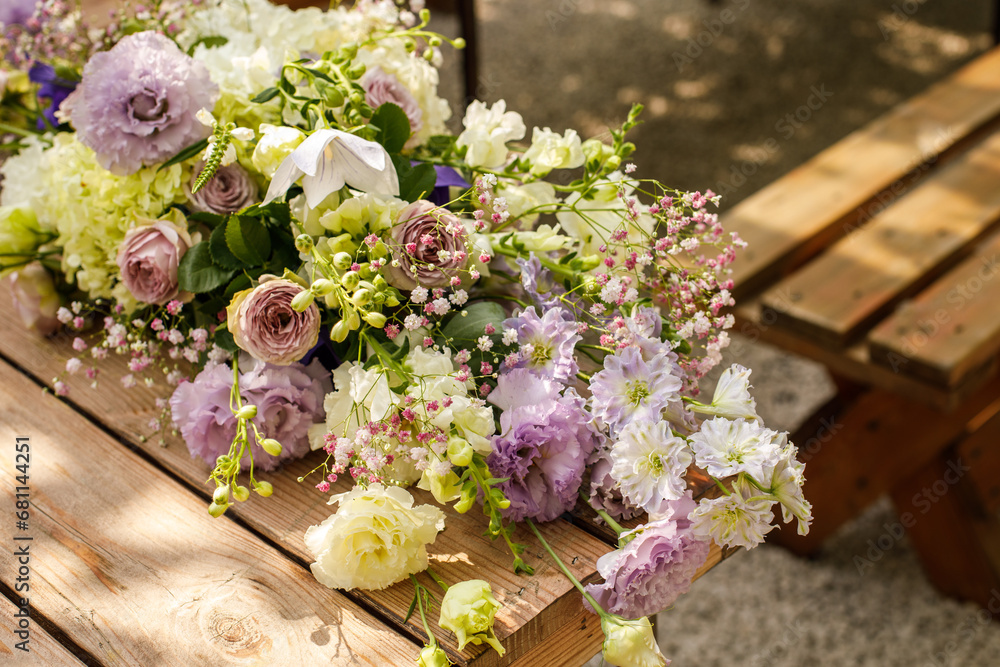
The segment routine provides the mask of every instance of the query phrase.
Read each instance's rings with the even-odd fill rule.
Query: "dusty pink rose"
[[[139,302],[162,305],[178,297],[178,268],[181,258],[194,243],[187,231],[185,218],[174,208],[169,219],[165,218],[154,220],[140,219],[140,224],[128,231],[118,251],[116,260],[121,273],[121,279],[128,290]]]
[[[418,103],[410,91],[400,83],[396,76],[385,72],[379,67],[375,67],[366,72],[359,82],[366,92],[365,97],[366,103],[375,109],[385,103],[397,104],[405,113],[409,121],[411,133],[417,133],[423,128],[422,111]]]
[[[300,359],[317,343],[320,325],[320,313],[315,303],[311,303],[303,312],[292,310],[291,303],[295,296],[304,291],[303,287],[291,280],[274,278],[261,283],[255,288],[237,293],[227,308],[227,322],[236,344],[256,359],[277,365],[288,365]]]
[[[39,262],[33,262],[10,274],[10,288],[14,307],[26,328],[37,331],[43,335],[50,335],[61,325],[55,315],[61,303],[51,275]]]
[[[425,200],[418,200],[401,210],[391,231],[391,246],[394,259],[398,260],[399,266],[392,262],[387,268],[387,280],[395,287],[410,291],[419,285],[426,287],[440,287],[448,285],[451,278],[456,275],[467,265],[468,261],[464,227],[458,218],[445,209]]]
[[[258,189],[251,176],[237,163],[219,168],[215,175],[196,193],[190,195],[189,202],[192,209],[203,212],[226,215],[244,208],[258,201]],[[193,185],[201,171],[200,165],[192,175],[190,185]]]

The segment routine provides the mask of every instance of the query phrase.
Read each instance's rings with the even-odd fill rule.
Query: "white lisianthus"
[[[417,488],[430,491],[437,502],[441,504],[447,504],[461,496],[462,485],[458,476],[448,465],[448,469],[443,473],[437,471],[433,465],[427,467],[423,472],[417,484]]]
[[[548,128],[543,129],[537,127],[533,128],[532,143],[528,150],[523,154],[522,159],[531,163],[530,173],[538,177],[543,177],[554,169],[570,169],[579,167],[584,164],[584,156],[580,138],[575,130],[569,129],[562,136]]]
[[[327,417],[325,425],[315,426],[310,429],[309,435],[312,449],[319,449],[323,447],[325,433],[331,433],[338,437],[346,437],[352,439],[360,427],[370,421],[377,422],[388,418],[390,414],[400,402],[400,397],[390,390],[386,371],[377,369],[365,370],[361,365],[348,361],[337,367],[332,373],[335,390],[327,395],[324,402]]]
[[[439,422],[449,421],[463,438],[469,442],[475,452],[486,455],[492,452],[492,443],[490,438],[495,432],[496,428],[492,409],[478,399],[472,399],[465,396],[454,396],[450,406],[441,412],[440,416],[432,420],[433,425],[441,427]]]
[[[531,225],[537,220],[539,213],[526,214],[531,210],[538,207],[556,204],[557,200],[553,185],[545,181],[537,181],[521,185],[512,185],[503,180],[497,187],[497,193],[506,199],[508,212],[511,218],[521,220],[525,226]]]
[[[620,190],[627,199],[635,189],[636,182],[626,178],[618,171],[599,181],[582,195],[578,192],[570,193],[564,204],[576,210],[563,210],[555,214],[565,232],[581,241],[581,255],[601,255],[600,246],[608,243],[613,231],[626,228],[628,242],[634,245],[644,246],[649,244],[655,223],[653,216],[642,212],[634,222],[629,219],[623,199],[617,196]]]
[[[426,545],[435,541],[438,532],[444,528],[444,513],[439,509],[429,505],[413,506],[413,497],[402,488],[371,484],[367,488],[356,487],[350,492],[333,496],[328,503],[339,503],[338,511],[319,524],[307,529],[304,539],[306,547],[314,559],[311,569],[317,580],[330,588],[376,590],[385,588],[428,567]]]
[[[711,404],[707,406],[697,405],[690,406],[693,411],[732,419],[745,419],[751,421],[761,421],[756,412],[756,405],[755,400],[750,393],[751,386],[749,382],[750,370],[738,364],[734,364],[723,372],[717,384]]]
[[[526,129],[522,117],[516,112],[506,110],[506,101],[500,100],[487,110],[485,103],[477,100],[470,104],[463,120],[463,125],[466,129],[458,136],[456,146],[467,148],[465,162],[470,166],[491,169],[500,167],[507,161],[507,142],[519,140],[525,136]]]
[[[645,617],[635,620],[629,620],[610,614],[602,615],[601,624],[605,639],[602,647],[603,657],[606,663],[619,667],[665,667],[668,662],[658,648],[649,618]]]
[[[693,458],[686,441],[673,435],[667,422],[632,421],[620,432],[619,439],[611,448],[610,455],[612,463],[611,476],[618,484],[623,495],[633,504],[653,512],[666,500],[674,500],[682,497],[686,489],[683,477]]]
[[[773,529],[773,502],[761,496],[755,488],[741,480],[737,480],[730,495],[700,501],[696,509],[692,511],[689,518],[692,522],[691,531],[696,535],[714,540],[719,545],[728,547],[739,546],[750,549],[763,542],[765,534]]]
[[[798,521],[798,534],[803,535],[808,534],[812,518],[811,505],[805,498],[802,491],[802,487],[805,481],[804,475],[805,465],[797,459],[797,448],[790,443],[784,450],[776,465],[769,472],[765,470],[765,477],[761,481],[763,485],[769,485],[769,491],[782,506],[782,516],[785,523],[789,523],[794,516]]]
[[[764,477],[764,469],[776,464],[787,443],[787,435],[763,427],[758,423],[742,419],[732,420],[720,417],[703,422],[700,430],[690,437],[690,443],[695,455],[695,462],[712,476],[720,478],[746,472],[759,481]]]
[[[262,124],[259,129],[261,135],[252,155],[251,161],[254,167],[267,178],[272,178],[280,165],[305,139],[306,135],[296,128],[284,126],[276,126],[268,124]]]

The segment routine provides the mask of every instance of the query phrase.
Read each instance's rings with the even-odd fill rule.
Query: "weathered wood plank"
[[[432,627],[452,660],[460,664],[490,665],[503,664],[530,649],[537,637],[530,628],[552,629],[548,616],[561,612],[553,603],[564,598],[579,605],[579,595],[537,546],[524,558],[537,569],[534,577],[515,576],[510,569],[511,558],[502,545],[482,536],[487,522],[477,509],[465,515],[447,511],[447,528],[429,548],[433,567],[449,582],[478,578],[489,580],[504,608],[497,616],[497,633],[509,653],[502,659],[481,647],[470,646],[460,654],[452,633],[438,629],[432,620]],[[155,397],[168,395],[169,387],[123,389],[116,379],[125,372],[121,358],[110,358],[103,364],[101,388],[92,391],[82,375],[66,378],[72,389],[69,399],[205,495],[206,501],[211,490],[204,484],[208,470],[200,461],[192,460],[179,437],[168,437],[166,448],[144,438],[149,432],[148,421],[156,415]],[[276,488],[273,497],[266,499],[255,498],[230,510],[262,535],[306,563],[311,560],[303,544],[304,529],[325,519],[333,510],[324,504],[327,497],[306,484],[295,481],[317,465],[315,455],[289,465],[276,474],[264,475]],[[67,340],[46,340],[24,330],[19,323],[0,318],[0,352],[46,383],[58,374],[70,352]],[[612,547],[561,519],[545,526],[546,537],[562,545],[561,556],[580,580],[589,581],[596,579],[596,560]],[[418,616],[402,623],[412,595],[412,585],[404,582],[383,591],[353,591],[346,595],[403,627],[414,637],[425,636]],[[515,538],[527,544],[537,544],[528,531],[521,528]],[[426,492],[411,489],[418,503],[434,502]],[[9,305],[7,292],[0,289],[0,312]],[[346,479],[333,486],[339,491],[347,491],[350,483]],[[202,512],[198,499],[191,499],[191,505]],[[530,623],[529,632],[518,632]]]
[[[939,279],[915,298],[900,305],[896,312],[884,320],[869,333],[867,338],[872,361],[936,384],[951,386],[961,384],[967,374],[980,366],[1000,350],[1000,266],[996,257],[1000,251],[1000,234],[995,234],[977,248],[971,257]]]
[[[999,132],[930,177],[916,190],[901,199],[866,225],[835,244],[809,264],[763,293],[761,300],[764,310],[774,312],[777,325],[814,338],[829,346],[838,347],[851,343],[902,299],[915,293],[962,257],[1000,218],[1000,136]]]
[[[44,665],[52,667],[78,667],[84,664],[47,632],[32,617],[28,631],[27,651],[17,649],[15,645],[23,640],[14,633],[20,629],[15,615],[19,609],[6,598],[0,595],[0,630],[3,634],[3,639],[0,643],[0,663],[11,666],[33,666]]]
[[[11,443],[25,434],[31,438],[29,482],[32,506],[30,521],[31,605],[58,626],[71,640],[105,664],[142,665],[165,664],[188,665],[247,664],[282,661],[298,664],[405,664],[414,660],[419,648],[340,594],[317,585],[310,572],[226,517],[215,521],[203,511],[190,491],[123,447],[68,406],[51,396],[41,396],[37,384],[5,363],[0,363],[0,442]],[[14,446],[0,447],[0,482],[6,502],[12,507],[15,487]],[[0,576],[9,587],[15,571],[12,552],[5,549],[0,557]]]
[[[975,489],[979,501],[988,513],[1000,513],[1000,399],[998,399],[977,417],[972,433],[956,446],[956,455],[972,468],[968,471],[969,481]]]
[[[736,297],[752,293],[821,252],[827,244],[863,224],[886,205],[910,190],[933,165],[942,163],[968,142],[969,138],[1000,115],[1000,50],[995,49],[964,67],[960,71],[855,132],[732,209],[722,218],[727,230],[736,231],[750,244],[733,265]]]

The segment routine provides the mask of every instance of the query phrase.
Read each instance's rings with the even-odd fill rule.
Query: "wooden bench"
[[[274,485],[274,496],[239,504],[218,520],[206,513],[212,487],[206,484],[207,467],[192,458],[178,436],[168,437],[166,447],[149,438],[149,420],[158,414],[154,399],[169,395],[167,386],[124,389],[117,379],[126,371],[122,357],[104,361],[100,389],[92,390],[83,376],[70,376],[71,392],[66,401],[42,392],[72,353],[68,334],[46,339],[26,331],[14,317],[8,292],[0,292],[0,368],[0,479],[8,524],[5,534],[31,537],[30,595],[33,655],[14,650],[10,632],[0,644],[2,664],[79,664],[76,655],[89,664],[176,665],[271,664],[413,664],[426,637],[417,614],[404,621],[413,591],[408,581],[381,591],[333,591],[314,581],[303,541],[304,530],[328,517],[327,495],[296,479],[317,465],[319,452],[264,477]],[[485,537],[486,519],[477,509],[461,515],[449,509],[446,528],[429,548],[433,568],[449,582],[478,578],[488,580],[502,606],[495,629],[508,652],[503,658],[479,645],[458,652],[454,634],[436,627],[437,609],[428,617],[437,637],[456,665],[578,666],[599,652],[603,638],[598,617],[584,611],[578,594],[526,529],[514,538],[530,546],[523,558],[537,570],[533,576],[514,576],[504,546]],[[614,547],[609,530],[594,523],[594,512],[581,506],[571,521],[562,519],[543,525],[547,539],[581,581],[597,581],[596,560]],[[15,442],[20,435],[31,438],[29,530],[15,532],[13,511],[16,491]],[[8,598],[14,598],[19,568],[11,541],[0,553],[0,581]],[[715,547],[702,573],[727,556]],[[418,503],[434,502],[428,493],[412,489]],[[695,479],[696,493],[712,488],[706,480]],[[339,482],[334,492],[348,491],[349,483]],[[437,588],[429,578],[421,574],[425,586]]]
[[[932,582],[943,592],[984,604],[1000,584],[1000,380],[996,375],[1000,337],[1000,50],[994,49],[935,86],[854,133],[732,209],[724,217],[727,230],[738,232],[751,245],[735,264],[737,332],[752,340],[762,339],[825,364],[837,382],[839,393],[794,435],[808,464],[805,494],[814,504],[815,524],[806,538],[784,530],[774,538],[800,553],[815,552],[830,534],[881,495],[890,493],[901,519],[854,561],[863,574],[907,530]]]

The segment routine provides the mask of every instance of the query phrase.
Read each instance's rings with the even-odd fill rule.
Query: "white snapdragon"
[[[533,130],[532,144],[524,154],[522,159],[531,164],[530,173],[538,177],[543,177],[554,169],[570,169],[579,167],[584,164],[584,156],[580,138],[576,131],[571,129],[567,130],[562,136],[548,128],[541,129],[535,126]]]
[[[553,226],[546,224],[542,224],[529,231],[519,231],[514,233],[513,242],[522,246],[528,251],[539,252],[548,252],[562,249],[574,243],[574,238],[562,234],[559,224]],[[490,235],[493,242],[498,245],[508,233],[503,232]]]
[[[458,136],[456,145],[460,148],[467,148],[464,162],[473,167],[482,167],[490,169],[500,167],[507,161],[507,142],[519,140],[525,136],[526,129],[522,117],[516,112],[506,110],[506,102],[500,99],[489,109],[482,101],[475,101],[469,105],[462,123],[466,129]]]
[[[759,481],[764,477],[764,470],[776,464],[786,444],[786,434],[776,432],[744,419],[733,420],[717,417],[703,423],[700,430],[690,437],[690,443],[695,455],[695,462],[712,476],[720,478],[746,472]]]
[[[305,139],[306,135],[297,128],[264,124],[259,127],[261,135],[252,155],[251,159],[253,166],[267,178],[272,178],[280,165]]]
[[[790,443],[782,452],[777,464],[769,471],[765,471],[765,476],[761,485],[767,485],[770,493],[782,506],[783,521],[787,523],[791,521],[793,517],[797,519],[798,534],[807,535],[812,519],[811,505],[805,498],[802,491],[805,465],[796,458],[797,448]]]
[[[684,439],[672,435],[668,422],[633,421],[621,431],[618,441],[611,447],[610,456],[612,463],[611,476],[617,483],[623,495],[632,503],[652,512],[665,501],[678,499],[684,494],[686,487],[683,476],[694,459]]]

